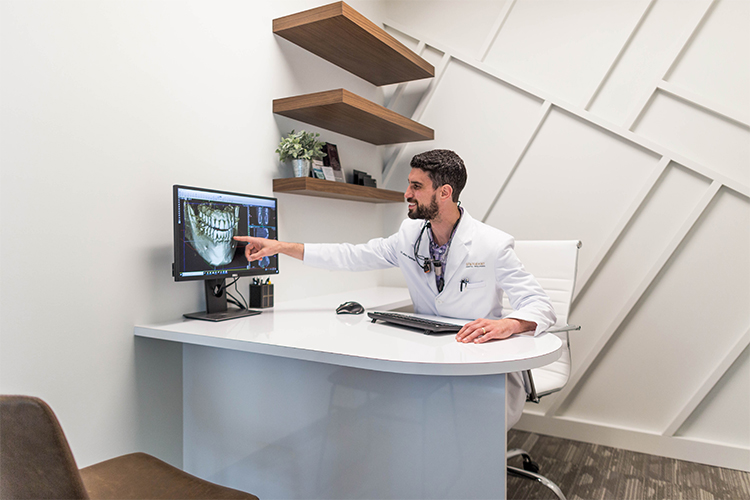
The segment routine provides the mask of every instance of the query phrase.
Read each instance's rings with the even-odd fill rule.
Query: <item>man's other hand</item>
[[[464,325],[460,331],[456,334],[456,341],[464,343],[483,343],[492,340],[498,340],[507,338],[513,334],[529,331],[535,331],[537,323],[511,318],[496,320],[492,320],[481,318]]]

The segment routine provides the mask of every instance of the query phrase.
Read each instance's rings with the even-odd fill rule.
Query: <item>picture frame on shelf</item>
[[[311,162],[312,166],[310,174],[310,177],[321,179],[326,179],[323,169],[324,164],[322,160],[313,159]]]
[[[346,182],[341,165],[336,144],[324,143],[323,150],[326,154],[323,159],[323,165],[326,167],[331,167],[336,182]]]
[[[322,169],[324,175],[324,179],[327,180],[331,181],[336,182],[336,179],[333,168],[329,166],[323,166]]]

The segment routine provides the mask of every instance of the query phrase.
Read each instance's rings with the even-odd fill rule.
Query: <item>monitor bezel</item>
[[[278,255],[276,261],[276,269],[273,271],[264,270],[260,272],[254,269],[236,270],[229,272],[225,275],[216,275],[180,276],[176,265],[180,262],[181,250],[180,231],[178,219],[178,208],[179,198],[178,193],[179,189],[193,190],[203,192],[229,195],[268,200],[274,202],[276,213],[276,239],[278,239],[279,211],[279,206],[278,199],[273,197],[208,188],[175,184],[173,188],[173,262],[172,267],[173,277],[175,281],[201,281],[224,278],[268,276],[274,274],[279,274],[279,260]]]

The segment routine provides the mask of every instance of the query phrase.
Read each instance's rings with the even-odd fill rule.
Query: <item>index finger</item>
[[[477,319],[467,323],[461,328],[457,334],[457,338],[460,339],[467,334],[468,331],[473,331],[480,320],[481,319]]]

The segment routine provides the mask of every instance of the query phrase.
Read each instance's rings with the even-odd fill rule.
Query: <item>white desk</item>
[[[505,488],[505,373],[542,366],[558,359],[562,343],[555,335],[523,336],[481,345],[457,343],[453,335],[431,336],[370,321],[368,317],[336,315],[334,309],[342,302],[355,299],[369,309],[392,309],[410,304],[406,289],[378,288],[282,303],[258,316],[217,323],[189,320],[150,326],[136,326],[134,335],[183,343],[184,470],[216,482],[252,492],[264,499],[287,498],[504,498]]]

